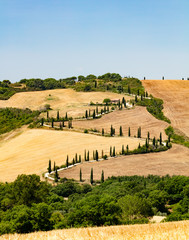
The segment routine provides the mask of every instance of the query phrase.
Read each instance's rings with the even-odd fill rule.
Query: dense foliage
[[[26,109],[8,108],[4,108],[0,109],[0,134],[8,132],[12,130],[20,127],[23,125],[31,123],[40,113],[39,111],[31,111],[30,109]]]
[[[149,175],[148,177],[138,176],[113,177],[109,178],[104,182],[99,185],[78,184],[72,180],[63,179],[65,180],[54,187],[46,182],[41,182],[37,175],[21,175],[12,183],[0,183],[0,234],[17,232],[23,233],[41,230],[48,230],[61,228],[93,226],[141,223],[148,223],[149,217],[155,214],[168,214],[167,221],[185,219],[189,219],[188,208],[189,210],[189,177],[181,176],[168,176],[162,177]]]

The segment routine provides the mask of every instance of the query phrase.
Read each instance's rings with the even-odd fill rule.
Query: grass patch
[[[183,145],[189,148],[189,138],[186,136],[181,135],[177,134],[172,126],[169,126],[169,127],[165,129],[165,133],[170,137],[172,142],[174,143]]]

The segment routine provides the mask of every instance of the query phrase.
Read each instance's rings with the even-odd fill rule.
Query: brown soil
[[[119,134],[119,130],[120,126],[122,126],[123,132],[124,135],[128,136],[128,127],[132,128],[131,129],[131,136],[137,136],[137,131],[140,126],[141,126],[142,132],[142,137],[146,137],[148,132],[150,132],[150,137],[153,138],[154,136],[158,139],[161,131],[164,139],[168,139],[164,132],[164,129],[168,126],[169,126],[166,122],[158,120],[151,115],[146,109],[145,107],[138,107],[138,106],[133,109],[128,110],[122,109],[124,110],[117,110],[111,113],[104,115],[102,118],[93,120],[77,121],[73,121],[73,127],[85,129],[85,128],[90,129],[94,129],[95,128],[101,132],[103,127],[104,128],[105,132],[110,133],[110,129],[111,125],[115,128],[116,132],[116,134]]]
[[[164,113],[171,121],[171,125],[176,128],[177,128],[189,137],[189,81],[175,80],[144,80],[146,81],[142,81],[142,83],[146,90],[155,97],[158,97],[164,100]]]
[[[116,158],[110,158],[112,159],[96,162],[88,163],[86,162],[82,164],[69,169],[61,171],[60,174],[61,177],[72,178],[79,180],[79,172],[81,167],[82,171],[83,179],[89,181],[91,168],[93,168],[94,175],[94,179],[98,180],[100,179],[102,170],[104,170],[105,178],[113,176],[136,175],[143,175],[147,176],[148,174],[159,175],[163,176],[167,174],[172,175],[184,175],[189,176],[189,149],[185,147],[177,145],[173,145],[172,149],[165,152],[145,154],[127,156],[123,156]]]

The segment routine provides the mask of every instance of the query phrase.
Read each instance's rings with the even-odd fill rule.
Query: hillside
[[[48,232],[37,232],[28,234],[18,235],[20,234],[8,235],[4,235],[0,237],[0,239],[5,240],[11,240],[15,239],[22,240],[31,240],[35,239],[42,240],[60,240],[58,239],[66,240],[70,239],[71,240],[94,240],[92,239],[104,240],[108,239],[115,240],[119,239],[120,240],[163,240],[177,240],[175,239],[184,240],[189,239],[189,221],[181,221],[179,222],[163,223],[140,225],[116,226],[104,227],[84,228],[72,229],[56,230]]]
[[[0,181],[11,181],[15,179],[18,174],[28,174],[35,173],[40,175],[47,170],[49,158],[54,162],[54,160],[58,166],[65,164],[66,160],[66,156],[69,155],[70,162],[71,162],[76,153],[81,155],[83,160],[84,151],[85,149],[90,151],[90,157],[92,157],[93,150],[98,150],[101,155],[101,150],[104,150],[104,154],[109,153],[110,146],[115,146],[117,151],[121,151],[121,147],[128,144],[130,149],[133,149],[137,147],[139,143],[144,144],[144,140],[140,139],[124,137],[118,137],[108,138],[94,135],[75,132],[63,131],[58,131],[39,129],[21,129],[13,138],[9,138],[6,134],[6,140],[2,138],[0,142],[1,153],[0,158],[1,169],[0,170]],[[4,175],[4,169],[9,169],[9,174]]]
[[[146,81],[142,81],[142,83],[146,90],[155,97],[157,97],[163,99],[164,103],[164,109],[163,111],[166,116],[171,120],[171,124],[173,127],[178,129],[189,137],[189,85],[189,81],[173,80],[144,80]]]
[[[92,102],[96,103],[97,102],[101,103],[105,98],[116,99],[122,99],[123,97],[127,100],[134,98],[124,94],[120,94],[109,92],[77,92],[72,89],[54,89],[56,90],[35,91],[29,92],[25,92],[17,93],[7,100],[0,100],[0,108],[8,107],[25,108],[29,108],[32,110],[38,110],[43,108],[45,104],[50,104],[51,109],[56,110],[50,112],[50,115],[56,116],[56,111],[59,110],[61,116],[67,112],[69,116],[75,117],[78,116],[84,116],[85,110],[90,108],[88,103]]]

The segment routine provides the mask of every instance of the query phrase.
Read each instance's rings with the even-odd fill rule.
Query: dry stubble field
[[[153,138],[154,136],[159,139],[160,133],[161,131],[162,133],[163,139],[167,139],[167,137],[164,131],[165,128],[169,126],[170,125],[163,121],[161,121],[155,118],[147,111],[145,107],[140,107],[138,106],[133,109],[124,109],[119,111],[119,110],[113,112],[105,115],[101,118],[92,120],[80,121],[77,120],[73,121],[73,126],[77,128],[88,129],[92,128],[94,129],[95,128],[100,131],[104,128],[106,133],[110,133],[110,128],[112,124],[116,131],[116,134],[119,134],[119,130],[120,126],[122,126],[123,132],[127,137],[128,135],[128,127],[132,128],[131,129],[131,136],[137,136],[137,131],[140,126],[141,126],[142,132],[142,137],[145,138],[147,137],[147,133],[150,132],[150,137]]]
[[[25,130],[20,129],[20,135],[18,129],[15,137],[9,138],[7,134],[6,137],[1,139],[0,144],[0,148],[1,152],[0,157],[0,181],[12,181],[16,178],[18,174],[31,174],[33,173],[41,175],[43,172],[47,170],[49,158],[53,162],[55,161],[58,166],[65,164],[67,155],[68,153],[71,162],[76,153],[81,154],[83,160],[84,151],[85,149],[90,151],[90,155],[91,159],[93,150],[98,150],[101,157],[101,151],[104,150],[104,154],[109,153],[110,146],[115,146],[117,151],[121,151],[122,144],[129,145],[130,149],[133,149],[137,147],[139,143],[144,144],[144,140],[140,139],[131,138],[125,137],[118,137],[110,138],[88,134],[80,133],[76,132],[62,131],[51,130],[37,129],[24,129]],[[8,175],[7,173],[5,176],[4,169],[9,169]]]
[[[28,234],[18,235],[20,234],[8,235],[4,235],[0,237],[0,239],[5,240],[108,240],[167,240],[189,240],[189,221],[181,221],[179,222],[160,223],[154,224],[137,225],[115,226],[105,227],[83,228],[73,229],[55,230],[48,232],[37,232]]]
[[[97,102],[100,103],[106,98],[115,99],[122,99],[123,97],[127,100],[134,98],[123,94],[118,94],[110,92],[77,92],[72,89],[56,89],[54,90],[37,91],[31,92],[25,92],[17,93],[7,100],[0,100],[0,108],[4,107],[30,108],[32,110],[37,110],[42,108],[45,104],[49,104],[53,110],[49,112],[51,116],[55,116],[58,109],[60,112],[60,116],[64,116],[66,111],[70,117],[84,116],[85,110],[94,109],[94,107],[87,106],[91,101],[95,103]]]
[[[189,81],[175,80],[144,80],[146,81],[142,81],[142,83],[146,90],[155,97],[158,97],[164,100],[164,109],[163,111],[166,116],[171,120],[171,125],[181,131],[189,137]]]

